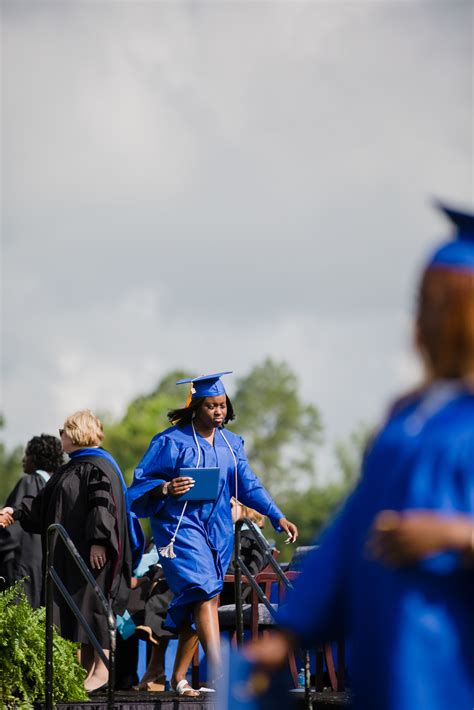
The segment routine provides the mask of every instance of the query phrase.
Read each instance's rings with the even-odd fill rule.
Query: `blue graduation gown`
[[[192,622],[191,607],[195,602],[209,599],[220,593],[232,553],[233,535],[230,500],[235,493],[235,469],[233,457],[220,431],[216,429],[213,446],[197,433],[201,454],[200,467],[220,467],[218,494],[215,501],[203,502],[189,501],[174,544],[175,559],[160,558],[167,581],[175,596],[168,613],[166,627],[178,630],[185,621]],[[172,426],[153,438],[147,451],[135,471],[132,484],[127,493],[130,508],[139,517],[150,518],[155,543],[158,548],[166,546],[175,532],[184,503],[171,496],[160,499],[152,498],[149,491],[179,475],[179,469],[196,467],[198,454],[191,426]],[[244,450],[243,439],[226,429],[225,434],[237,460],[238,483],[238,495],[240,502],[269,517],[276,530],[280,530],[279,521],[283,515],[250,467]]]
[[[322,640],[334,638],[345,630],[352,647],[350,669],[357,710],[472,710],[474,702],[474,570],[465,567],[458,554],[451,552],[435,555],[409,567],[394,571],[366,557],[364,547],[375,516],[381,510],[431,509],[444,514],[461,513],[474,515],[474,395],[446,383],[439,383],[396,408],[366,455],[360,484],[323,535],[320,546],[308,559],[294,591],[281,611],[279,621],[309,647]]]

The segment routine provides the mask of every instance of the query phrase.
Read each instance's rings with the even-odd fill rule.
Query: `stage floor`
[[[185,698],[177,696],[175,692],[153,693],[127,692],[117,691],[115,698],[115,710],[218,710],[214,694],[206,694],[196,698]],[[314,710],[323,710],[327,708],[350,708],[348,693],[340,693],[324,692],[312,694]],[[93,698],[86,702],[57,703],[57,710],[107,710],[107,698],[104,694]],[[303,694],[291,694],[293,699],[293,709],[298,710],[305,707]],[[35,710],[43,710],[44,705],[37,705]]]

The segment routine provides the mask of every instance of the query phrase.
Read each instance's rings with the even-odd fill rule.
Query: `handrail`
[[[109,670],[108,687],[108,699],[107,706],[109,710],[114,710],[115,662],[116,640],[116,621],[110,605],[68,534],[62,525],[56,523],[49,526],[47,530],[46,562],[45,571],[46,609],[46,682],[45,705],[46,710],[53,710],[53,620],[54,586],[55,585],[74,614],[83,627],[92,644]],[[77,566],[84,579],[95,591],[106,614],[109,638],[109,658],[106,657],[94,633],[66,588],[63,582],[54,568],[53,559],[53,553],[58,535],[64,544],[66,550]]]
[[[237,644],[240,646],[243,642],[244,625],[243,620],[242,587],[241,580],[243,571],[247,578],[248,582],[257,595],[260,600],[266,607],[273,618],[276,618],[276,613],[273,607],[263,591],[255,580],[242,559],[240,550],[241,546],[241,537],[242,527],[245,525],[262,552],[266,561],[272,566],[280,582],[284,584],[287,589],[292,589],[291,583],[272,554],[272,549],[259,530],[253,521],[248,518],[241,518],[235,523],[234,548],[234,560],[235,568],[234,581],[236,608],[236,632]]]
[[[234,580],[236,615],[236,638],[238,647],[242,645],[244,632],[242,590],[242,572],[244,572],[248,582],[259,598],[264,604],[275,620],[276,614],[275,610],[243,561],[240,552],[242,527],[246,525],[263,554],[265,559],[273,568],[277,577],[285,586],[287,590],[294,587],[272,554],[272,549],[253,521],[248,518],[241,518],[235,523],[234,546],[234,563],[235,567]],[[304,649],[305,706],[307,710],[312,710],[312,699],[310,691],[310,656],[308,651]]]

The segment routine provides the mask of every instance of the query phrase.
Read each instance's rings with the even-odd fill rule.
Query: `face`
[[[201,425],[206,428],[214,428],[223,426],[227,412],[226,394],[213,397],[206,397],[200,407],[196,415],[196,418]]]
[[[67,454],[77,449],[78,447],[74,445],[74,444],[70,438],[63,429],[59,429],[60,438],[63,451]]]
[[[23,469],[24,473],[29,474],[33,473],[37,470],[36,469],[35,463],[32,458],[29,454],[25,453],[22,461]]]

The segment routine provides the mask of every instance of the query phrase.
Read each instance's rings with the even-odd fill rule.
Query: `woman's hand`
[[[279,669],[286,661],[288,654],[295,645],[291,636],[281,631],[275,631],[247,644],[243,650],[245,657],[252,662],[268,670],[273,671]]]
[[[107,559],[107,554],[106,547],[101,545],[93,544],[90,550],[90,560],[91,568],[98,570],[102,569],[106,563]]]
[[[9,507],[4,507],[0,512],[0,528],[5,528],[10,525],[14,522],[13,515],[13,508]]]
[[[376,517],[366,547],[367,552],[370,556],[383,562],[388,566],[397,567],[415,563],[428,556],[449,549],[455,549],[461,552],[469,550],[473,539],[474,521],[467,516],[443,516],[431,511],[421,510],[412,510],[402,513],[385,509]]]
[[[189,477],[182,476],[171,479],[169,483],[168,490],[168,494],[174,496],[179,496],[185,493],[191,489],[195,484],[195,480]]]
[[[295,542],[298,537],[298,530],[296,525],[284,518],[279,519],[279,524],[283,530],[287,533],[288,537],[285,543],[287,544]]]

